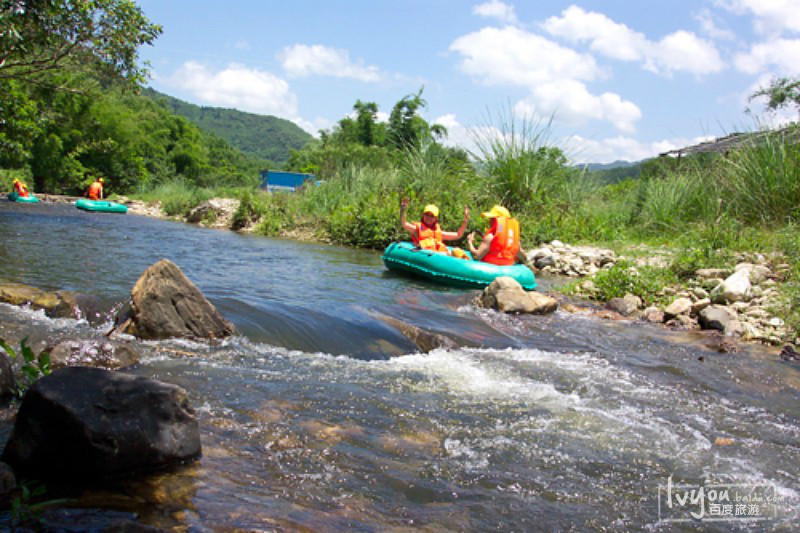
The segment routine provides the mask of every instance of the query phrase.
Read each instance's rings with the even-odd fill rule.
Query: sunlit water
[[[143,523],[179,530],[546,531],[601,529],[618,531],[690,529],[797,530],[800,477],[800,370],[766,349],[752,348],[736,355],[716,354],[684,336],[651,326],[607,322],[561,312],[545,317],[506,316],[472,306],[475,291],[443,288],[387,273],[375,252],[249,236],[133,216],[86,214],[69,206],[1,204],[0,211],[2,278],[48,289],[69,289],[82,294],[87,316],[80,320],[51,320],[37,313],[0,304],[0,335],[11,339],[28,335],[37,347],[61,339],[98,338],[110,328],[108,312],[127,298],[140,273],[160,258],[171,258],[238,329],[239,335],[215,347],[183,341],[134,343],[143,361],[130,371],[186,387],[201,424],[203,459],[189,467],[90,489],[52,488],[74,501],[45,515],[52,527],[98,529],[115,519],[136,517]],[[671,475],[675,484],[768,484],[782,500],[776,516],[756,522],[659,523],[659,489]],[[423,353],[380,317],[386,315],[449,337],[458,348]],[[733,445],[715,445],[717,437],[733,439]]]

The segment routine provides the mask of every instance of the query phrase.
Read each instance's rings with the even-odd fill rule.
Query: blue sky
[[[599,1],[327,0],[272,1],[268,0],[136,0],[148,18],[165,29],[154,45],[141,48],[141,59],[151,62],[152,88],[199,105],[231,108],[290,119],[314,135],[350,113],[356,100],[376,102],[385,117],[398,100],[424,87],[424,119],[447,126],[450,143],[472,148],[476,137],[484,139],[511,123],[511,115],[532,124],[552,122],[547,141],[564,149],[574,162],[636,161],[672,149],[736,131],[755,129],[756,122],[770,124],[798,118],[795,111],[765,115],[761,102],[747,102],[747,97],[775,76],[800,76],[800,0],[613,0]]]

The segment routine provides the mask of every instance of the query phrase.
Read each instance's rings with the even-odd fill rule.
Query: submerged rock
[[[164,258],[147,269],[138,280],[133,288],[131,296],[131,315],[125,331],[141,339],[161,339],[175,337],[184,337],[210,339],[227,337],[234,333],[235,329],[201,293],[174,263]]]
[[[372,313],[373,316],[401,332],[407,338],[416,345],[419,350],[423,353],[428,353],[434,349],[443,348],[456,348],[456,343],[451,339],[441,334],[431,332],[404,322],[401,320],[378,313]]]
[[[13,467],[17,475],[42,479],[57,478],[73,481],[86,481],[157,469],[195,459],[201,455],[199,427],[185,392],[181,387],[134,375],[84,367],[71,367],[57,370],[35,382],[23,399],[11,434],[1,458]]]
[[[526,292],[517,281],[510,277],[497,277],[488,287],[483,290],[476,303],[482,307],[495,309],[507,313],[545,314],[554,312],[559,305],[556,300],[546,295],[534,291]]]
[[[17,283],[0,283],[0,301],[18,306],[29,305],[36,310],[44,310],[45,314],[52,318],[76,318],[79,312],[76,295],[72,292],[62,291],[48,292],[35,287]]]
[[[126,345],[106,341],[88,340],[67,340],[59,343],[50,349],[50,362],[53,369],[70,366],[85,366],[102,368],[113,370],[130,366],[138,362],[138,357],[134,350]]]

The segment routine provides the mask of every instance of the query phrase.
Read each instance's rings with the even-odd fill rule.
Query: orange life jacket
[[[443,242],[441,228],[438,223],[432,228],[423,224],[422,222],[416,222],[415,224],[416,230],[412,238],[414,244],[425,250],[444,251],[448,250],[446,246]]]
[[[30,194],[27,188],[23,183],[18,181],[14,183],[14,187],[19,197],[26,197]]]
[[[517,220],[513,218],[497,217],[494,228],[490,233],[494,235],[488,253],[481,259],[486,262],[498,265],[513,265],[520,246],[519,239],[519,224]]]
[[[88,193],[88,197],[93,200],[99,200],[102,192],[103,187],[101,183],[95,180],[90,186]]]

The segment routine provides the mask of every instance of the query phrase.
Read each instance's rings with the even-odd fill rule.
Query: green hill
[[[291,149],[300,149],[313,137],[291,121],[267,115],[260,115],[222,108],[197,106],[147,88],[143,93],[162,103],[176,114],[186,118],[203,129],[214,133],[245,153],[277,163],[283,163],[288,159]]]

